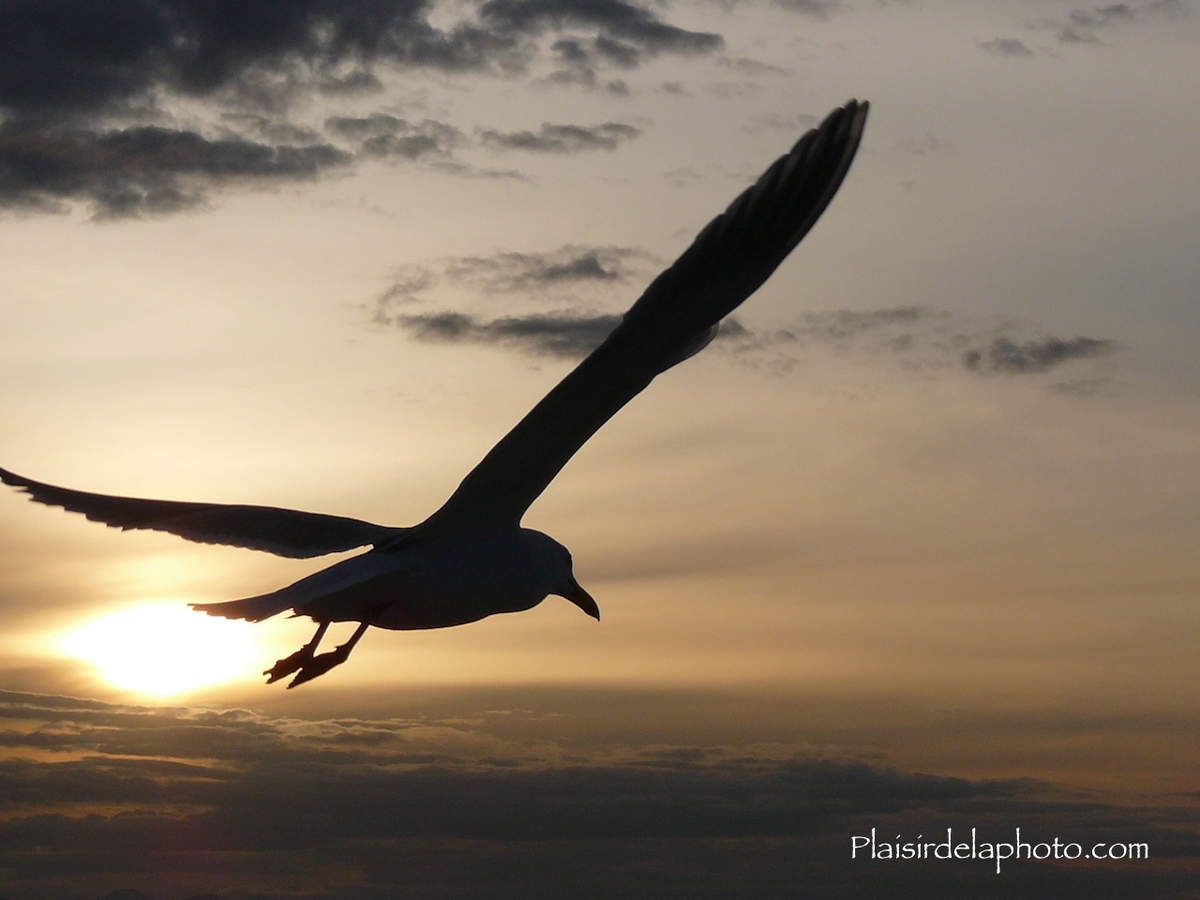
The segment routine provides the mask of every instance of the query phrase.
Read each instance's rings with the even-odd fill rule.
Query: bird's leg
[[[267,684],[272,683],[298,670],[312,659],[319,643],[329,627],[329,622],[320,622],[317,631],[311,640],[294,653],[285,658],[278,660],[271,669],[265,670],[263,674],[268,675]]]
[[[368,623],[362,622],[349,640],[332,651],[318,655],[303,664],[295,678],[286,686],[290,689],[313,679],[346,661],[354,647],[369,627]]]

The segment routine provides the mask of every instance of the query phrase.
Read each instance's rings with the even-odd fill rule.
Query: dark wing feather
[[[657,278],[627,312],[616,329],[488,453],[435,516],[433,520],[481,523],[516,523],[575,452],[623,405],[649,384],[655,376],[703,348],[715,335],[720,321],[762,285],[818,219],[840,186],[859,145],[869,104],[851,101],[806,135],[705,228],[677,261]]]
[[[30,500],[85,515],[87,519],[125,530],[144,529],[168,532],[191,541],[259,550],[290,558],[308,558],[378,543],[402,534],[406,529],[387,527],[349,518],[262,506],[152,500],[105,495],[78,491],[41,483],[0,468],[0,480],[28,494]]]

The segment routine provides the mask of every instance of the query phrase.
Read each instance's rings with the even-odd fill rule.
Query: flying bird
[[[264,672],[268,684],[293,674],[289,689],[311,680],[344,662],[369,627],[397,630],[442,628],[474,622],[494,614],[530,610],[552,594],[563,597],[594,618],[601,617],[596,600],[576,581],[570,552],[547,534],[521,526],[523,515],[573,455],[613,415],[661,373],[699,352],[715,338],[722,320],[761,286],[816,222],[840,186],[859,145],[868,112],[867,102],[850,101],[805,135],[700,232],[688,249],[650,284],[606,339],[499,441],[436,512],[415,527],[390,527],[350,518],[263,506],[151,500],[89,493],[46,484],[0,469],[0,479],[39,503],[62,508],[115,528],[165,531],[192,541],[260,550],[291,558],[308,558],[365,547],[370,549],[268,594],[233,601],[190,605],[210,615],[259,622],[288,610],[317,622],[317,631],[308,643]],[[349,640],[330,652],[315,652],[332,622],[359,623]]]

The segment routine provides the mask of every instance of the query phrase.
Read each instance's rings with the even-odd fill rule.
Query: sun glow
[[[142,694],[160,697],[172,696],[257,674],[258,648],[251,623],[213,618],[193,611],[178,603],[155,603],[122,610],[91,620],[63,635],[57,645],[61,653],[91,663],[103,679],[116,687]]]

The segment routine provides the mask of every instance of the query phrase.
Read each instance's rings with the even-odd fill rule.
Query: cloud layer
[[[8,890],[52,896],[133,886],[163,897],[218,890],[223,896],[380,897],[421,889],[479,896],[555,896],[579,883],[588,897],[638,885],[657,896],[695,896],[695,891],[765,896],[798,882],[820,897],[861,896],[865,886],[952,886],[985,897],[997,878],[985,863],[889,866],[846,861],[849,836],[876,828],[901,833],[974,825],[997,840],[1009,837],[1014,820],[1036,835],[1066,834],[1070,840],[1141,840],[1150,842],[1159,866],[1066,869],[1029,862],[1013,863],[1003,877],[1006,890],[1053,889],[1061,897],[1118,881],[1159,897],[1183,896],[1185,867],[1200,851],[1182,810],[1109,807],[1030,782],[964,779],[904,772],[852,758],[823,756],[789,746],[628,745],[570,749],[553,740],[554,721],[529,710],[494,710],[456,719],[288,719],[236,709],[150,708],[0,691],[0,793],[7,801],[0,832],[0,857]],[[505,739],[515,717],[546,736],[540,741]]]
[[[1006,374],[1024,374],[1045,372],[1071,361],[1096,358],[1110,354],[1116,348],[1113,341],[1082,337],[1067,339],[1049,337],[1018,343],[1006,337],[997,337],[984,349],[975,349],[965,352],[963,359],[964,365],[971,371]]]
[[[481,132],[481,139],[485,145],[496,147],[544,153],[573,153],[592,150],[611,150],[641,134],[640,128],[625,123],[607,122],[592,126],[584,126],[565,124],[543,123],[537,133],[527,130],[506,132],[488,129]]]

